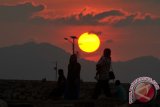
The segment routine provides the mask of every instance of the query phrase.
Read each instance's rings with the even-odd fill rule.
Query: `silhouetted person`
[[[126,90],[119,80],[116,80],[115,83],[115,97],[119,100],[123,102],[126,102],[127,100],[127,94]]]
[[[66,79],[64,75],[63,69],[59,69],[58,72],[59,77],[58,75],[57,87],[53,90],[53,93],[52,91],[51,96],[56,97],[62,97],[64,94],[66,83]]]
[[[92,97],[93,99],[97,99],[99,95],[100,95],[102,90],[103,90],[106,96],[109,97],[111,96],[111,94],[109,86],[109,74],[111,63],[111,50],[107,48],[105,50],[104,48],[103,55],[98,62],[96,66],[97,72],[95,78],[98,81],[95,88],[94,93]]]
[[[42,78],[42,82],[46,82],[48,80],[46,78]]]
[[[72,99],[70,100],[74,99],[78,99],[79,98],[80,84],[80,74],[81,66],[77,61],[77,56],[78,55],[75,54],[71,55],[70,60],[68,65],[68,69],[67,82],[66,92],[65,95],[65,99]]]
[[[59,90],[59,95],[62,95],[60,96],[64,95],[64,92],[66,83],[66,79],[64,75],[63,69],[59,69],[58,72],[59,77],[58,78],[57,86]]]
[[[0,107],[8,107],[8,106],[7,102],[1,99],[0,100]]]

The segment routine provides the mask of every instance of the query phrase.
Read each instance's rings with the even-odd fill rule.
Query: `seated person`
[[[61,97],[64,93],[66,83],[66,79],[64,75],[63,69],[59,69],[58,72],[59,77],[58,78],[57,87],[59,91],[59,95],[61,95]]]
[[[66,79],[64,75],[63,69],[59,69],[58,71],[58,75],[59,75],[56,88],[52,91],[54,92],[51,92],[50,97],[52,96],[53,97],[62,97],[64,94],[66,82]]]
[[[127,100],[127,94],[125,89],[122,84],[121,84],[119,80],[116,80],[115,85],[115,97],[119,99],[117,100],[123,101],[121,102],[126,102]]]

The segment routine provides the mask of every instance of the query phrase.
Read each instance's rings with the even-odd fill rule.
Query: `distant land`
[[[48,43],[41,43],[30,42],[19,45],[15,45],[7,47],[0,48],[0,79],[7,79],[28,80],[42,80],[40,79],[45,78],[48,80],[56,80],[56,73],[54,69],[56,62],[58,62],[58,68],[60,68],[64,69],[65,73],[66,76],[67,74],[67,65],[69,61],[70,54],[65,51],[62,49],[52,45]],[[113,68],[117,79],[119,79],[123,82],[125,83],[129,83],[131,82],[135,79],[141,76],[148,76],[160,83],[160,77],[159,79],[160,71],[160,59],[157,58],[152,56],[140,56],[142,57],[134,58],[134,59],[123,62],[113,62]],[[94,78],[96,72],[95,67],[96,63],[94,62],[83,59],[79,59],[79,63],[80,62],[82,67],[81,74],[81,79],[84,81],[95,81]]]

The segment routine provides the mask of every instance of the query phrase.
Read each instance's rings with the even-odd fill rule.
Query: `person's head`
[[[70,56],[70,63],[76,63],[77,61],[77,56],[78,55],[74,54]]]
[[[116,80],[115,83],[116,86],[119,86],[121,84],[120,80]]]
[[[63,75],[64,74],[63,69],[59,69],[58,72],[59,75]]]
[[[106,57],[110,58],[111,56],[111,49],[107,48],[105,48],[103,52],[103,55]]]

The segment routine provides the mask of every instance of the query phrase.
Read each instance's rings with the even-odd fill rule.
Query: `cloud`
[[[97,13],[90,13],[84,14],[85,9],[81,12],[77,14],[71,15],[66,17],[62,16],[57,18],[49,19],[47,19],[42,16],[35,16],[35,14],[45,10],[44,6],[42,5],[38,5],[36,6],[31,3],[23,3],[25,4],[20,4],[9,6],[11,5],[1,5],[0,8],[0,22],[22,22],[24,23],[29,21],[32,24],[43,24],[41,25],[49,24],[57,26],[58,25],[100,25],[108,25],[117,27],[130,26],[150,25],[160,25],[160,18],[154,18],[150,15],[141,16],[140,18],[136,18],[140,15],[138,13],[134,14],[128,13],[124,11],[120,10],[110,10]],[[105,21],[101,21],[104,20],[105,18]]]
[[[34,5],[31,3],[22,3],[24,4],[10,5],[0,5],[0,30],[0,46],[4,46],[9,45],[16,43],[22,43],[32,38],[36,38],[34,39],[40,38],[41,35],[47,35],[46,33],[48,29],[45,27],[41,26],[37,26],[38,23],[33,23],[33,20],[36,14],[36,13],[40,12],[44,10],[44,6],[42,5]],[[43,20],[43,22],[46,22],[46,20]]]
[[[89,13],[85,15],[82,12],[76,15],[72,15],[67,17],[62,17],[50,20],[47,21],[50,23],[64,25],[104,25],[117,27],[132,26],[136,26],[153,25],[160,25],[160,17],[154,17],[150,14],[151,15],[142,15],[142,14],[138,12],[134,14],[133,13],[129,13],[124,11],[116,10],[110,10],[108,11],[104,11],[96,14],[90,13]],[[42,23],[43,18],[38,18],[42,20],[41,21]],[[101,21],[104,20],[105,18],[105,21]]]
[[[137,0],[131,1],[127,0],[123,0],[123,1],[129,3],[127,2],[132,3],[136,2],[141,3],[154,3],[155,4],[160,3],[160,1],[158,0]]]
[[[111,39],[107,40],[106,39],[105,43],[110,43],[108,44],[115,42]]]
[[[11,22],[16,21],[28,21],[33,15],[35,13],[42,11],[44,8],[44,6],[42,5],[35,6],[30,3],[23,3],[25,4],[20,4],[12,6],[8,5],[1,5],[0,8],[0,21],[13,21]]]
[[[137,26],[152,25],[160,25],[160,18],[159,17],[155,18],[150,15],[146,15],[142,17],[138,18],[137,19],[138,15],[136,14],[131,14],[133,15],[125,16],[125,18],[119,20],[113,24],[113,25],[117,27],[130,26]]]
[[[95,14],[95,15],[91,13],[89,13],[85,15],[82,13],[82,12],[76,15],[72,15],[67,17],[58,18],[53,20],[55,24],[56,23],[59,24],[74,25],[98,25],[102,24],[100,21],[105,18],[112,16],[123,16],[123,12],[122,12],[119,10],[109,10],[111,11],[106,11]]]

